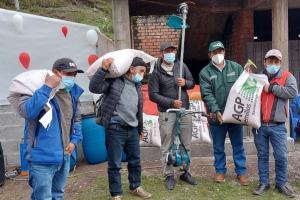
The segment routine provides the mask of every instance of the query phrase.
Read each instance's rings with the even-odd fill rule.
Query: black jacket
[[[179,86],[177,84],[177,79],[180,75],[180,65],[179,61],[175,61],[173,69],[173,76],[167,73],[161,66],[161,60],[159,59],[152,73],[150,74],[149,81],[148,91],[150,100],[156,103],[160,112],[164,112],[168,109],[173,108],[173,101],[178,99]],[[187,92],[188,89],[192,89],[195,85],[193,77],[187,66],[184,63],[183,68],[183,73],[182,77],[186,80],[185,86],[182,87],[182,94],[181,99],[183,103],[183,108],[189,109],[189,98]]]
[[[105,94],[105,97],[102,104],[100,108],[101,110],[101,115],[97,119],[97,123],[107,128],[109,125],[112,116],[114,111],[115,111],[117,103],[119,102],[121,95],[125,85],[124,79],[123,77],[115,78],[110,78],[106,79],[105,76],[108,72],[100,68],[94,75],[91,80],[89,86],[90,93],[91,92],[97,94]],[[138,129],[139,133],[141,133],[143,129],[143,109],[141,88],[141,84],[136,84],[139,102],[138,100],[138,111],[137,118],[139,122],[138,123]]]

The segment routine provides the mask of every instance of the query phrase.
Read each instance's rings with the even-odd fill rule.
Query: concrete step
[[[0,126],[8,126],[23,125],[24,123],[24,119],[20,117],[17,113],[13,112],[4,112],[0,113]]]
[[[7,112],[14,112],[14,110],[12,106],[10,105],[0,105],[0,113]]]
[[[19,140],[24,137],[24,126],[22,125],[14,125],[12,126],[0,126],[0,139],[1,141],[10,140]]]
[[[213,155],[213,149],[212,144],[202,143],[193,143],[192,146],[192,157],[212,157]],[[159,160],[161,159],[161,155],[160,148],[156,147],[141,147],[141,159],[145,161],[150,161]],[[253,138],[248,138],[244,139],[244,146],[246,154],[247,155],[256,155],[257,153],[255,145],[253,141]],[[226,156],[232,156],[232,147],[230,141],[231,140],[226,140],[225,143],[225,150]],[[288,138],[288,149],[289,153],[294,151],[294,141],[292,138]],[[273,151],[271,147],[270,152],[270,156]]]

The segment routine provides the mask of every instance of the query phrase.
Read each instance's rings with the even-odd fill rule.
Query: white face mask
[[[215,55],[211,58],[214,63],[218,65],[219,64],[221,64],[224,60],[224,54],[217,54]]]

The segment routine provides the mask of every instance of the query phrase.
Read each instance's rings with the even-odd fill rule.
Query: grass
[[[201,179],[199,184],[196,186],[191,186],[184,183],[180,181],[178,182],[174,191],[167,191],[164,186],[164,181],[162,177],[154,176],[142,176],[142,184],[145,189],[153,194],[152,200],[221,200],[246,200],[250,199],[269,200],[281,200],[288,199],[274,190],[274,186],[262,196],[258,197],[251,194],[258,182],[252,182],[250,186],[246,187],[244,186],[240,186],[236,181],[230,180],[223,184],[218,184],[214,183],[212,179]],[[103,177],[97,177],[94,182],[90,186],[78,191],[79,195],[78,200],[86,200],[111,199],[108,191],[108,185],[107,178]],[[123,197],[124,200],[131,200],[140,199],[130,195],[128,192],[128,184],[127,177],[124,175],[122,178],[124,194]],[[293,185],[295,191],[299,191],[300,187],[300,183],[295,183],[291,185]]]
[[[97,26],[100,30],[100,31],[112,39],[113,35],[112,12],[111,5],[111,0],[21,0],[20,3],[21,12],[24,12],[43,16],[61,19],[90,25]],[[0,2],[0,8],[10,9],[15,10],[14,6],[11,2],[13,1],[4,0]]]

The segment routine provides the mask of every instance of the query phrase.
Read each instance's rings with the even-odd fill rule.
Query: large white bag
[[[229,123],[241,124],[253,127],[257,129],[261,126],[261,95],[264,84],[268,83],[268,79],[266,75],[262,74],[251,74],[246,71],[244,71],[237,80],[232,87],[229,94],[226,104],[225,110],[223,114],[223,121]]]
[[[143,140],[139,142],[141,146],[151,146],[160,147],[161,145],[161,140],[159,128],[158,116],[152,115],[148,115],[143,113]]]
[[[192,142],[202,142],[211,143],[211,139],[208,126],[208,121],[206,117],[201,116],[201,114],[199,113],[195,113],[197,114],[193,114],[192,119]],[[190,100],[190,110],[197,112],[206,112],[206,108],[204,102],[201,100]]]
[[[16,76],[11,82],[11,84],[8,90],[9,90],[9,95],[7,98],[8,100],[16,111],[18,112],[19,100],[21,96],[25,95],[32,96],[35,91],[41,87],[45,82],[46,74],[53,75],[53,72],[49,70],[31,70],[22,73]],[[49,99],[51,99],[55,94],[56,89],[53,89]]]
[[[33,95],[33,93],[45,83],[45,79],[47,74],[51,75],[53,74],[52,71],[48,70],[31,70],[22,73],[16,76],[11,82],[11,84],[9,88],[9,92],[12,93],[27,95]]]
[[[119,77],[125,74],[128,70],[134,58],[134,57],[138,57],[142,58],[144,62],[149,63],[151,64],[149,65],[154,65],[154,64],[157,59],[142,51],[133,49],[124,49],[115,51],[106,54],[99,58],[88,68],[87,73],[89,79],[93,78],[92,77],[95,73],[102,65],[102,61],[105,59],[109,58],[113,58],[115,60],[114,61],[109,69],[109,74],[108,72],[107,78],[114,78]]]

